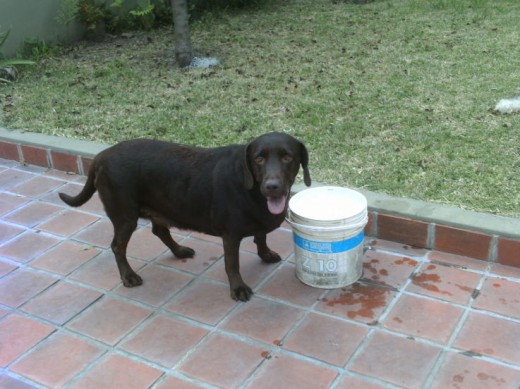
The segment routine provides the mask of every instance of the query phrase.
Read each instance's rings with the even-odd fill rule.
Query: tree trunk
[[[185,67],[191,64],[192,58],[192,52],[190,36],[189,21],[189,17],[187,9],[187,0],[171,0],[171,3],[173,15],[174,28],[175,44],[175,54],[176,60],[180,67]]]

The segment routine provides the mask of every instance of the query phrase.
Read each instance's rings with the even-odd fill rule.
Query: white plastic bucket
[[[325,186],[303,190],[292,197],[289,202],[288,222],[292,226],[295,251],[296,273],[298,278],[304,283],[314,287],[323,288],[335,288],[347,286],[357,281],[362,276],[362,265],[364,230],[368,220],[367,203],[365,196],[355,190],[332,186]]]

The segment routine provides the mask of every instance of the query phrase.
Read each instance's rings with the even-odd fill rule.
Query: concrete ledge
[[[46,148],[52,148],[53,150],[81,156],[92,157],[109,146],[105,144],[75,139],[71,139],[55,136],[51,136],[43,134],[37,133],[26,132],[18,130],[10,130],[0,127],[0,140],[1,140],[13,143],[22,144]]]
[[[369,205],[369,209],[384,213],[397,215],[438,224],[450,225],[454,227],[473,230],[477,231],[520,239],[520,219],[494,215],[480,212],[470,211],[455,207],[412,199],[394,197],[384,194],[360,190],[367,197]]]
[[[423,221],[429,223],[447,225],[458,228],[477,231],[490,234],[494,234],[515,239],[520,239],[520,219],[512,218],[465,210],[461,208],[412,199],[395,197],[382,193],[373,192],[361,189],[356,189],[367,197],[369,211],[385,214],[400,216],[406,218]],[[306,188],[301,182],[293,187],[294,193]],[[313,183],[313,186],[322,186],[322,183]]]
[[[456,207],[403,198],[398,198],[384,194],[360,190],[367,198],[369,206],[369,223],[366,228],[367,235],[422,248],[443,251],[459,255],[520,267],[520,219],[511,218],[464,210]],[[105,144],[0,128],[0,158],[14,160],[27,164],[32,164],[85,175],[94,156],[109,146]],[[306,188],[302,183],[292,187],[295,192]],[[312,185],[319,186],[319,182]]]

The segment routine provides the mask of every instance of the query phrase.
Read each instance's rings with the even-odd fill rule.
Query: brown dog
[[[308,153],[304,144],[291,136],[283,133],[268,133],[257,138],[246,145],[234,145],[217,148],[199,148],[164,142],[141,139],[122,142],[103,151],[96,156],[90,169],[87,181],[81,192],[75,197],[63,193],[59,194],[61,199],[71,206],[77,207],[87,202],[97,190],[106,212],[114,227],[114,237],[111,245],[124,286],[131,287],[142,284],[142,278],[131,269],[126,257],[127,245],[140,217],[149,218],[152,223],[152,232],[179,258],[194,257],[194,249],[178,245],[171,237],[169,227],[193,230],[223,238],[225,266],[231,289],[231,297],[236,300],[248,301],[253,293],[250,287],[245,284],[239,272],[239,248],[242,238],[253,235],[260,258],[265,262],[274,263],[282,259],[266,245],[266,234],[279,227],[284,219],[290,190],[301,164],[303,168],[305,185],[310,186],[311,182],[308,166]]]

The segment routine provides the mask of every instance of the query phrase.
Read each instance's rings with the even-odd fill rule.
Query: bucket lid
[[[291,198],[289,202],[289,208],[291,213],[308,220],[331,222],[356,218],[366,216],[367,208],[367,201],[364,195],[357,191],[347,188],[331,186],[324,186],[304,190],[298,193]]]

